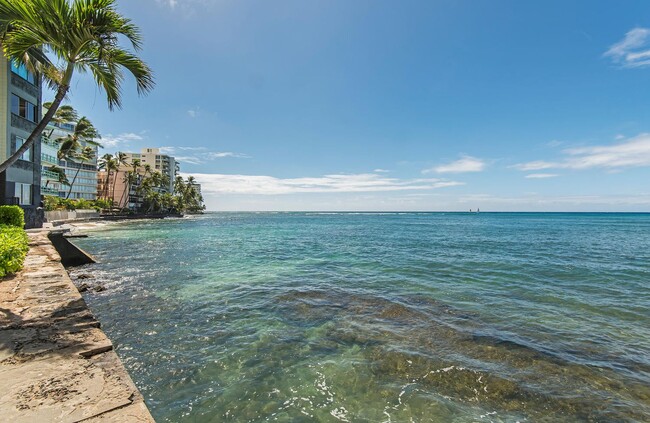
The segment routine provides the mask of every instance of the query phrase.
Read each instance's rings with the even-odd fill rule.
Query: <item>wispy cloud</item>
[[[135,141],[140,141],[145,138],[140,134],[134,133],[121,133],[123,134],[116,135],[108,134],[102,137],[101,144],[106,148],[114,148],[127,143]]]
[[[531,174],[527,174],[525,177],[525,178],[532,179],[540,179],[553,178],[559,176],[558,174],[544,173],[535,173]]]
[[[650,66],[650,46],[649,42],[650,34],[650,29],[646,28],[634,28],[626,33],[625,37],[620,41],[610,47],[608,51],[603,56],[611,58],[613,62],[622,66],[631,68],[638,67]]]
[[[171,8],[171,9],[175,9],[178,4],[178,0],[157,0],[158,2]]]
[[[462,158],[456,161],[443,165],[428,169],[423,170],[422,173],[426,174],[429,173],[456,173],[479,172],[483,171],[485,169],[486,165],[485,161],[481,159],[469,156],[463,156]]]
[[[161,152],[175,157],[177,161],[189,164],[203,164],[210,161],[223,158],[249,158],[251,157],[243,153],[229,152],[218,152],[210,151],[205,147],[187,147],[165,146],[160,148]]]
[[[577,170],[595,168],[605,168],[609,170],[619,170],[625,168],[650,166],[650,134],[643,133],[616,144],[604,146],[590,146],[563,150],[565,157],[558,161],[535,161],[514,165],[513,167],[523,171],[530,171],[555,168],[560,169],[573,169]]]
[[[336,174],[317,177],[287,178],[277,178],[272,176],[252,175],[203,174],[193,174],[202,185],[202,190],[207,193],[220,194],[238,194],[275,195],[301,193],[335,193],[358,192],[379,192],[417,190],[428,190],[462,185],[464,183],[440,179],[406,179],[388,178],[374,173],[370,174]]]
[[[385,169],[377,168],[378,169],[374,169],[373,172],[378,173],[389,173],[390,171]]]

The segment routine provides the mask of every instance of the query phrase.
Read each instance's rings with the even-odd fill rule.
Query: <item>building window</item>
[[[16,95],[12,94],[11,103],[11,112],[32,122],[36,122],[38,115],[37,107],[28,101]]]
[[[11,71],[15,74],[19,76],[23,79],[31,83],[31,84],[35,84],[36,79],[34,74],[28,70],[24,64],[20,64],[15,61],[11,61]]]
[[[19,205],[32,205],[31,197],[32,199],[32,186],[29,184],[15,183],[15,195],[19,200]]]
[[[27,151],[23,153],[20,157],[21,160],[30,161],[30,163],[33,159],[32,150],[33,152],[33,147],[30,147]],[[16,137],[16,146],[14,152],[15,152],[25,143],[25,139],[24,139],[20,137]]]

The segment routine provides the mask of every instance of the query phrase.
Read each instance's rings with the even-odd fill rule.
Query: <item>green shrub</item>
[[[0,225],[0,278],[21,269],[28,250],[28,239],[26,233],[22,228],[8,225]]]
[[[56,210],[59,206],[59,197],[50,195],[46,195],[41,197],[44,204],[45,211],[51,211]]]
[[[0,225],[7,225],[22,228],[24,227],[24,213],[22,209],[18,206],[0,206]]]

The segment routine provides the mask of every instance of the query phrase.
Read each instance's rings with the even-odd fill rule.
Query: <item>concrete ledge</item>
[[[29,234],[31,243],[24,269],[14,276],[0,280],[0,415],[3,421],[20,422],[74,422],[85,421],[132,422],[154,422],[140,394],[113,349],[111,341],[105,335],[63,267],[60,257],[44,232]]]

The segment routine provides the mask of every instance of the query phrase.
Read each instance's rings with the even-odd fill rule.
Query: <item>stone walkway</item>
[[[140,394],[114,351],[111,342],[105,335],[61,264],[59,255],[46,237],[46,232],[29,234],[30,248],[23,270],[14,276],[0,280],[0,420],[13,423],[26,422],[154,422]]]

